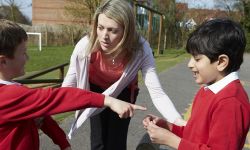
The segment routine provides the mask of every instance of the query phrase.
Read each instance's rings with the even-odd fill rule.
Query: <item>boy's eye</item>
[[[196,61],[199,61],[201,59],[198,57],[194,57],[195,62]]]

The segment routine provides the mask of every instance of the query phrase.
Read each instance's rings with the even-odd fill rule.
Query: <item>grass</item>
[[[155,56],[155,60],[157,72],[160,73],[162,71],[174,66],[175,65],[179,63],[189,56],[185,51],[186,50],[177,50],[173,49],[169,49],[164,51],[164,54],[163,54],[159,56]]]
[[[29,50],[29,47],[28,50],[29,60],[27,64],[26,65],[26,72],[32,72],[42,70],[56,65],[64,63],[69,61],[70,57],[71,54],[73,50],[73,46],[66,46],[62,47],[56,46],[58,47],[43,47],[42,51],[34,50]]]
[[[164,53],[158,56],[155,56],[155,60],[156,68],[157,73],[159,73],[170,68],[171,67],[172,67],[181,62],[185,59],[189,57],[189,55],[184,51],[186,50],[180,49],[179,50],[173,49],[168,49],[164,51]],[[139,74],[139,82],[142,82],[142,76],[140,71]]]
[[[65,62],[69,62],[70,58],[71,55],[73,50],[73,46],[54,46],[50,47],[42,47],[42,51],[37,50],[32,47],[28,47],[28,51],[27,51],[29,56],[29,60],[26,65],[25,67],[26,75],[37,72],[38,71],[43,70],[50,67],[65,63]],[[39,79],[54,79],[58,77],[59,77],[59,71],[58,70],[49,73],[45,75],[39,77]]]

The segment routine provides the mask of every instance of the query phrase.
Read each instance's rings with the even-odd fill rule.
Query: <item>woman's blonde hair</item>
[[[126,54],[129,59],[134,55],[136,51],[140,50],[141,48],[140,36],[136,30],[136,21],[134,13],[132,8],[130,4],[125,0],[104,0],[100,6],[96,11],[94,17],[93,27],[89,40],[89,44],[86,50],[90,53],[100,48],[100,46],[97,38],[97,34],[98,18],[100,14],[105,14],[107,17],[112,19],[119,24],[123,26],[124,30],[123,36],[121,40],[116,47],[111,50],[110,54],[115,52],[115,56],[116,56],[125,50]]]

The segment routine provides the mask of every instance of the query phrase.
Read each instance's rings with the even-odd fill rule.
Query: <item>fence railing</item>
[[[22,84],[27,84],[31,85],[32,88],[45,87],[59,87],[63,81],[64,78],[65,68],[66,67],[70,64],[68,62],[63,64],[62,64],[45,69],[38,72],[23,76],[18,78],[13,81],[15,81]],[[58,79],[34,79],[38,77],[54,71],[56,70],[59,70],[59,74]]]

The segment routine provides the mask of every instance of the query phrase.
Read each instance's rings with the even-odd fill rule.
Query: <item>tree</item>
[[[250,0],[242,0],[242,2],[244,13],[244,17],[242,21],[244,26],[247,30],[249,33],[250,31]]]
[[[95,11],[100,4],[101,0],[66,0],[67,3],[65,7],[66,14],[70,15],[71,16],[76,20],[82,20],[86,17],[84,16],[88,16],[88,23],[91,24],[91,21],[95,12]]]
[[[31,24],[30,20],[25,16],[24,16],[20,10],[21,9],[26,7],[28,6],[26,6],[22,3],[17,3],[17,0],[2,0],[0,1],[1,3],[0,2],[1,11],[2,11],[0,15],[1,18],[4,18],[12,21],[21,23],[26,24]]]
[[[182,15],[184,14],[181,14],[180,18],[177,18],[176,15],[176,5],[175,0],[154,0],[153,2],[154,6],[153,7],[164,14],[164,22],[165,36],[165,40],[164,47],[171,48],[175,48],[182,44],[183,43],[179,40],[183,38],[181,36],[180,38],[181,31],[178,25],[177,25],[179,21],[178,19],[182,19]]]
[[[241,11],[242,9],[242,0],[214,0],[215,6],[217,8],[222,9],[227,11],[228,15],[228,16],[232,18],[233,16],[233,12],[236,11]]]

